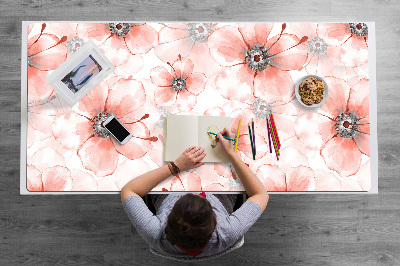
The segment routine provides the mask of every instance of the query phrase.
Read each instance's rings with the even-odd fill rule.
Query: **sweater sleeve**
[[[161,236],[161,223],[159,219],[150,211],[141,197],[137,196],[131,196],[126,198],[123,204],[123,207],[129,218],[132,223],[136,229],[139,235],[150,245],[157,241]]]
[[[231,214],[224,219],[219,226],[219,232],[222,239],[226,247],[233,245],[241,236],[243,236],[258,219],[261,215],[261,210],[260,206],[256,203],[252,201],[246,201],[241,207]]]

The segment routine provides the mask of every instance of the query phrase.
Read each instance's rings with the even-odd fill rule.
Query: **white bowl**
[[[295,94],[297,99],[299,103],[305,107],[310,108],[316,108],[321,106],[327,100],[329,92],[329,89],[325,80],[318,76],[314,75],[307,75],[298,80],[295,84]],[[299,87],[301,83],[305,81],[305,80],[310,77],[313,77],[323,81],[325,85],[324,95],[322,101],[319,103],[315,103],[310,105],[306,105],[306,104],[302,102],[301,97],[299,93]]]

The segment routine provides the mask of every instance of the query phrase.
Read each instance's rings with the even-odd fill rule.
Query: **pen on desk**
[[[254,150],[254,155],[256,155],[256,151],[255,136],[254,125],[254,121],[252,118],[252,130],[253,144],[254,148],[253,146]]]
[[[253,160],[255,160],[255,156],[254,151],[253,141],[251,129],[249,123],[248,125],[249,135],[250,139],[252,152]]]
[[[222,137],[224,138],[232,141],[236,141],[237,140],[224,136]],[[217,133],[211,132],[206,132],[213,135],[219,135]]]

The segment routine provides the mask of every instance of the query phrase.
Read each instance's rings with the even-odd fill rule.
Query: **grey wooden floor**
[[[145,242],[139,237],[123,211],[118,195],[68,196],[19,196],[20,109],[20,74],[21,20],[95,20],[185,21],[189,20],[230,21],[278,21],[282,22],[299,21],[376,21],[379,159],[379,195],[271,195],[267,210],[246,235],[245,245],[238,250],[207,264],[224,265],[252,264],[260,265],[400,265],[400,199],[399,134],[400,114],[398,106],[400,99],[399,45],[400,41],[400,3],[395,0],[313,0],[245,1],[241,0],[171,1],[77,0],[68,1],[42,0],[22,0],[18,1],[0,1],[0,109],[1,113],[0,126],[0,265],[144,265],[163,265],[172,262],[152,256]]]

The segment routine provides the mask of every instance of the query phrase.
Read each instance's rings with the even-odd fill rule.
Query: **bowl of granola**
[[[295,93],[296,97],[300,104],[306,107],[312,108],[316,108],[321,106],[326,100],[329,92],[328,87],[325,81],[321,77],[314,75],[307,75],[299,80],[295,85]]]

